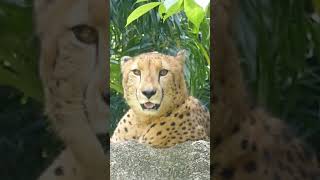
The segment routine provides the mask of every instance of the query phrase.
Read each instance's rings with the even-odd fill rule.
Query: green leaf
[[[199,43],[198,46],[200,48],[201,52],[204,56],[206,60],[206,61],[210,67],[210,58],[207,52],[203,46],[203,45]]]
[[[203,9],[203,8],[198,5],[194,0],[184,0],[184,8],[186,15],[191,23],[194,25],[194,33],[197,33],[199,30],[200,25],[204,18],[206,14],[206,13]]]
[[[159,5],[158,12],[160,16],[162,20],[163,18],[164,17],[166,13],[166,9],[163,3],[162,3]]]
[[[210,3],[210,0],[195,0],[194,2],[196,3],[206,11],[206,10]]]
[[[110,85],[111,89],[112,89],[121,94],[123,94],[123,90],[122,86],[117,83],[112,83],[111,81]]]
[[[137,8],[131,13],[127,19],[127,21],[126,26],[127,26],[132,22],[149,11],[154,8],[160,5],[162,3],[160,2],[150,2],[152,3],[145,4]]]
[[[164,0],[163,3],[166,9],[167,10],[171,8],[174,4],[175,4],[180,0]]]
[[[165,0],[164,3],[163,3],[166,9],[165,16],[164,15],[163,20],[165,20],[169,17],[176,13],[178,13],[181,9],[181,5],[182,7],[183,0]]]

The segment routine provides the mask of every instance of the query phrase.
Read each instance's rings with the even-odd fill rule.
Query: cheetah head
[[[126,56],[121,58],[121,69],[123,77],[122,83],[124,90],[124,96],[128,104],[133,110],[135,113],[146,116],[160,116],[167,113],[180,103],[186,98],[187,94],[186,84],[185,83],[183,70],[185,58],[185,51],[181,51],[175,56],[165,55],[157,52],[153,52],[141,54],[135,57]]]
[[[48,114],[64,113],[60,116],[67,116],[68,111],[74,114],[85,114],[86,120],[91,126],[96,133],[105,133],[107,125],[108,107],[107,101],[108,93],[108,80],[107,73],[109,68],[107,58],[107,35],[106,30],[107,14],[107,2],[98,0],[70,0],[66,1],[56,0],[35,0],[35,13],[36,31],[41,43],[40,74],[43,83],[46,100],[46,110]]]

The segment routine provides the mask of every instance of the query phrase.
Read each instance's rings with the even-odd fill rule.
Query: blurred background
[[[320,0],[242,0],[240,4],[240,10],[235,31],[239,48],[241,52],[241,59],[246,79],[254,99],[259,104],[265,106],[268,111],[288,122],[298,135],[308,143],[319,153],[320,147],[318,141],[320,133]],[[33,32],[32,5],[32,0],[0,0],[0,180],[34,180],[63,146],[51,129],[43,113],[43,99],[41,85],[38,74],[38,41]],[[110,51],[112,56],[110,60],[111,72],[111,104],[112,122],[110,126],[110,132],[114,129],[117,122],[128,108],[123,100],[119,64],[119,58],[125,55],[133,56],[145,52],[155,50],[164,53],[174,55],[179,49],[187,49],[189,54],[186,67],[186,77],[190,93],[200,99],[204,104],[209,105],[209,69],[208,55],[210,51],[209,35],[208,28],[210,19],[206,18],[201,22],[197,33],[186,17],[185,13],[177,13],[163,21],[159,18],[158,9],[151,10],[126,27],[128,15],[147,1],[142,1],[136,4],[134,0],[122,1],[110,0],[110,32],[111,38]]]
[[[319,141],[320,135],[320,16],[320,0],[280,0],[245,0],[240,3],[240,14],[237,18],[235,32],[238,42],[238,46],[241,52],[241,59],[246,78],[251,91],[252,96],[257,104],[263,106],[272,114],[288,122],[300,137],[314,147],[319,155],[320,145]]]
[[[49,124],[43,113],[43,94],[39,77],[38,70],[39,44],[34,32],[33,11],[32,6],[33,0],[0,0],[0,180],[35,180],[44,169],[57,154],[62,147],[62,144],[54,134],[52,129],[48,126]]]

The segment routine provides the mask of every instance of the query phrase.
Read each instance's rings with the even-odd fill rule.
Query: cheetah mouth
[[[147,103],[140,104],[143,110],[158,110],[158,109],[160,106],[160,104],[150,103],[152,102],[145,102]]]

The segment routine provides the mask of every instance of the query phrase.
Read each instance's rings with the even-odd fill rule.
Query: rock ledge
[[[111,180],[158,180],[163,179],[182,180],[205,180],[210,179],[210,143],[206,141],[201,140],[192,142],[191,141],[180,144],[170,148],[162,149],[157,149],[131,141],[120,143],[112,143],[111,146],[110,156],[111,164]]]

